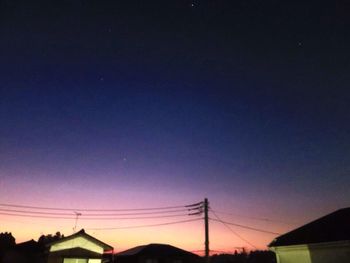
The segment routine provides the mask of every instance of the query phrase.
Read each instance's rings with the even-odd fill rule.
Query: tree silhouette
[[[12,235],[12,233],[8,232],[4,232],[0,233],[0,260],[1,262],[4,255],[9,249],[13,248],[16,244],[15,239]]]
[[[8,232],[4,232],[0,233],[0,249],[5,248],[9,248],[15,246],[15,239],[12,235],[12,233]]]
[[[46,245],[47,244],[58,240],[64,237],[64,235],[59,232],[55,232],[57,233],[54,235],[50,234],[46,235],[41,235],[38,240],[38,243],[42,245]]]
[[[276,263],[276,261],[274,253],[270,251],[252,251],[248,254],[244,249],[239,253],[236,249],[233,254],[225,254],[213,255],[211,258],[211,263]]]

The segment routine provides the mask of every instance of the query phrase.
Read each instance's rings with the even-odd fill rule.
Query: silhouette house
[[[116,254],[116,262],[121,263],[193,263],[200,262],[201,258],[197,255],[192,253],[170,245],[162,244],[150,244],[148,245],[138,246],[122,252]]]
[[[60,239],[51,243],[47,244],[48,252],[48,263],[101,263],[103,258],[104,254],[109,251],[113,251],[113,247],[112,247],[93,237],[89,235],[82,229],[82,230],[74,234]]]
[[[5,254],[2,259],[1,263],[44,263],[45,261],[44,251],[43,247],[38,244],[39,243],[33,240],[31,240],[21,243],[17,244],[11,248],[7,250]]]
[[[346,263],[350,262],[350,208],[344,208],[327,215],[298,228],[278,237],[269,244],[270,249],[276,253],[277,263]]]
[[[0,263],[94,263],[111,262],[109,261],[103,260],[106,252],[111,251],[112,253],[114,248],[93,237],[84,232],[86,231],[82,230],[74,234],[46,244],[32,240],[18,244],[7,250]]]

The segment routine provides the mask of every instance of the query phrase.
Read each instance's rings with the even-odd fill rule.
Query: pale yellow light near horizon
[[[97,226],[101,226],[101,222],[95,222],[79,220],[77,226],[77,231],[84,228],[88,234],[114,247],[114,251],[119,252],[137,246],[152,243],[161,243],[173,245],[189,251],[204,250],[204,226],[203,222],[199,221],[176,225],[156,227],[132,229],[121,229],[102,231],[88,229]],[[67,236],[73,234],[74,220],[64,220],[36,219],[30,220],[11,217],[2,217],[0,221],[2,225],[2,231],[12,232],[18,243],[32,239],[37,240],[43,234],[54,234],[58,231]],[[210,249],[232,252],[238,247],[244,247],[248,250],[253,249],[239,239],[226,229],[223,225],[214,222],[209,224],[210,244]],[[254,244],[260,249],[267,249],[267,245],[275,237],[270,235],[260,235],[253,231],[238,229],[234,229]],[[142,221],[112,222],[104,223],[108,226],[121,226],[146,224]]]

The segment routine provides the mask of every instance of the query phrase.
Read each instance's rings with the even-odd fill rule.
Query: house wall
[[[89,251],[83,248],[71,248],[73,249],[68,249],[56,251],[54,252],[50,252],[48,256],[48,263],[101,263],[102,255],[91,251]]]
[[[63,263],[63,258],[59,257],[50,257],[49,255],[47,262],[48,263]]]
[[[276,247],[271,249],[276,253],[277,262],[280,263],[350,263],[350,242],[334,242],[332,243],[328,243],[309,245],[288,246],[282,247]]]
[[[155,255],[139,256],[131,255],[133,256],[118,256],[115,258],[115,262],[120,263],[200,263],[202,258],[198,257],[199,258],[194,257],[178,256],[175,255],[171,256],[159,256]]]
[[[277,249],[276,254],[277,262],[280,263],[312,263],[311,260],[310,254],[308,249],[306,246],[306,248],[291,250],[290,249],[286,250],[278,251]]]
[[[102,259],[94,259],[88,258],[84,259],[79,257],[74,258],[58,257],[49,257],[48,261],[46,262],[51,263],[101,263],[102,261]]]
[[[71,258],[65,258],[63,261],[63,263],[100,263],[103,261],[100,259],[87,259]]]
[[[316,262],[317,263],[349,263],[350,261],[350,246],[338,246],[340,247],[324,248],[315,248],[309,247],[310,251],[311,261],[312,263]]]
[[[79,247],[87,250],[92,251],[99,254],[103,254],[104,250],[101,246],[98,245],[83,237],[78,236],[78,237],[55,244],[50,247],[50,252],[52,252]]]

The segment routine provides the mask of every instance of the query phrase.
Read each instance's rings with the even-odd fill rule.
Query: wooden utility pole
[[[209,229],[208,206],[208,200],[206,197],[204,200],[204,212],[205,230],[205,259],[206,263],[209,263]]]

